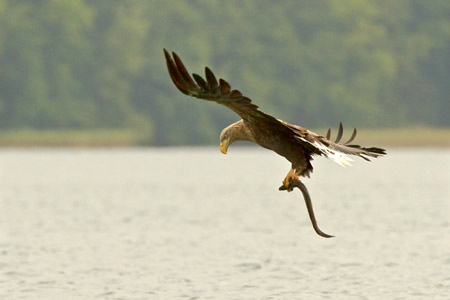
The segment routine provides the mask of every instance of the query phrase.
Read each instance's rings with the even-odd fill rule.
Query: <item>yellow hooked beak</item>
[[[227,150],[229,145],[229,140],[227,139],[225,140],[223,140],[220,144],[220,150],[223,154],[227,154]]]

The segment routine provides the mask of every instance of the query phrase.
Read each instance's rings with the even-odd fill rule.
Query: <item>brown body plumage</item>
[[[239,115],[242,119],[224,129],[220,136],[220,150],[226,154],[229,145],[238,140],[250,141],[256,143],[265,148],[272,150],[290,161],[292,165],[291,169],[283,182],[284,186],[291,191],[290,183],[297,180],[299,176],[309,176],[313,169],[311,162],[313,155],[324,155],[343,165],[349,164],[347,155],[356,155],[366,160],[370,157],[377,157],[386,153],[384,149],[373,147],[367,148],[356,145],[349,145],[356,135],[356,128],[351,137],[346,143],[339,143],[343,133],[342,124],[340,125],[337,138],[333,143],[330,139],[330,132],[324,137],[299,126],[291,124],[275,118],[263,112],[238,90],[232,90],[229,84],[221,78],[219,82],[209,68],[205,67],[205,80],[197,74],[193,74],[193,80],[187,71],[180,58],[173,51],[172,56],[164,49],[167,65],[171,79],[179,90],[186,95],[210,101],[214,101],[228,107]]]

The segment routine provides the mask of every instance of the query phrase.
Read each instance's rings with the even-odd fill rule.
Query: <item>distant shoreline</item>
[[[172,146],[170,145],[158,145],[150,142],[147,137],[144,137],[136,131],[124,129],[114,130],[31,130],[28,129],[24,130],[12,130],[0,131],[0,147],[111,147],[146,146]],[[415,128],[377,129],[358,129],[358,135],[353,143],[369,146],[420,147],[450,147],[450,128],[440,128],[419,127]],[[314,132],[322,134],[326,134],[326,129],[315,129]],[[344,132],[343,142],[351,132]]]

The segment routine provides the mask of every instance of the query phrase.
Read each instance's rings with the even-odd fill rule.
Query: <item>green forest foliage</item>
[[[249,97],[265,111],[287,121],[309,127],[336,126],[341,120],[350,127],[450,126],[450,1],[446,0],[346,0],[221,1],[217,0],[177,1],[147,0],[121,1],[99,0],[0,0],[0,129],[40,129],[133,130],[146,137],[146,143],[154,145],[195,144],[217,142],[219,129],[239,119],[237,115],[220,105],[190,98],[179,93],[170,81],[163,57],[163,48],[176,51],[191,72],[202,73],[205,65]]]

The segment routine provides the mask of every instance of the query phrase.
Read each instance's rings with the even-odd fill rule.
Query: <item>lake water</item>
[[[319,225],[323,232],[337,236],[331,239],[320,238],[312,229],[301,194],[297,189],[292,193],[277,191],[290,166],[284,159],[264,149],[232,147],[226,157],[215,148],[106,149],[0,149],[0,299],[339,299],[450,299],[450,149],[388,149],[388,156],[371,162],[356,161],[352,168],[343,168],[323,158],[315,157],[313,178],[304,181],[310,191]]]

